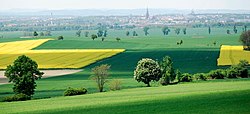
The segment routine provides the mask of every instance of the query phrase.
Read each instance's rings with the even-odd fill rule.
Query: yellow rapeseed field
[[[220,66],[221,64],[221,66],[224,65],[234,65],[238,64],[240,60],[246,60],[250,62],[250,51],[245,51],[243,50],[243,46],[234,46],[222,45],[220,51],[220,55],[217,61],[218,61],[218,65]]]
[[[51,39],[42,39],[40,40],[34,40],[20,41],[5,43],[0,43],[0,69],[5,69],[8,65],[12,64],[15,59],[19,56],[21,55],[25,55],[29,57],[37,62],[40,68],[80,68],[88,65],[102,59],[107,58],[122,52],[126,50],[122,49],[86,49],[56,50],[30,50],[46,42]]]

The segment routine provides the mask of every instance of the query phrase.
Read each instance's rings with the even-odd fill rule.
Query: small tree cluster
[[[242,33],[240,37],[240,41],[241,41],[243,45],[245,50],[250,50],[250,30],[247,31]]]
[[[105,64],[103,65],[97,66],[93,68],[92,69],[92,73],[93,73],[91,77],[90,78],[96,82],[99,92],[103,92],[104,86],[107,81],[107,79],[109,75],[109,74],[108,70],[110,69],[110,65]]]

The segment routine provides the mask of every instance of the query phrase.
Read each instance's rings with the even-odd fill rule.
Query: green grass
[[[213,81],[193,83],[185,83],[176,85],[161,87],[150,87],[130,89],[124,89],[120,91],[108,92],[69,97],[60,97],[47,99],[27,101],[22,102],[0,103],[1,108],[0,113],[109,113],[107,114],[114,113],[233,113],[250,113],[249,105],[250,107],[250,79],[243,79],[241,80],[235,80]]]
[[[174,67],[184,72],[194,73],[203,72],[209,72],[210,70],[217,69],[217,59],[219,56],[219,49],[221,44],[232,45],[241,45],[238,41],[239,34],[226,35],[227,28],[213,28],[211,36],[207,32],[207,28],[192,29],[189,27],[187,35],[176,35],[172,32],[167,36],[163,36],[160,29],[150,29],[150,36],[146,37],[142,35],[142,30],[137,30],[140,36],[135,38],[125,36],[125,30],[109,30],[109,36],[102,43],[100,37],[93,42],[92,39],[83,37],[75,37],[75,31],[52,31],[53,39],[60,35],[64,36],[65,40],[61,41],[56,40],[48,42],[36,48],[37,50],[42,49],[112,49],[123,48],[127,51],[110,58],[95,63],[83,68],[84,70],[78,73],[38,80],[34,99],[49,98],[49,99],[28,101],[26,102],[0,103],[1,108],[0,113],[6,113],[7,109],[14,112],[27,113],[70,113],[68,112],[77,113],[85,112],[88,113],[100,113],[104,112],[111,113],[144,113],[142,112],[153,113],[155,112],[160,113],[209,113],[208,110],[214,113],[245,113],[250,112],[246,106],[249,106],[249,79],[223,80],[216,80],[204,82],[199,82],[163,87],[158,87],[159,83],[153,83],[153,88],[140,88],[146,85],[142,83],[137,83],[133,78],[133,72],[138,61],[142,58],[152,58],[158,60],[167,55],[173,59]],[[87,78],[91,75],[91,68],[101,64],[111,64],[111,79],[118,79],[122,80],[122,91],[113,92],[97,93],[96,84]],[[86,87],[91,94],[82,96],[70,97],[57,97],[63,95],[64,90],[69,87],[77,88],[80,87]],[[0,42],[5,42],[21,40],[28,40],[24,39],[16,38],[21,36],[22,32],[0,32],[0,34],[5,34],[6,38],[0,39]],[[6,96],[12,95],[12,84],[0,85],[0,101]],[[180,46],[175,43],[181,40],[185,43]],[[120,37],[122,41],[118,42],[114,38]],[[104,90],[109,91],[107,84]],[[215,46],[212,44],[215,40],[217,43]],[[92,35],[97,31],[90,31]],[[11,110],[14,106],[16,110]]]

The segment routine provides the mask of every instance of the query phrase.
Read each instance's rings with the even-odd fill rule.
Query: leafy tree
[[[179,83],[181,80],[182,74],[178,68],[175,72],[176,72],[176,77]]]
[[[170,29],[166,26],[165,25],[162,29],[162,31],[164,35],[168,35],[170,31]]]
[[[170,57],[169,56],[165,56],[160,64],[161,71],[162,73],[161,84],[164,85],[170,84],[171,81],[175,80],[176,76],[173,66],[173,63]]]
[[[249,64],[248,61],[244,60],[241,60],[239,64],[232,66],[229,68],[227,74],[228,72],[227,76],[230,78],[240,77],[243,78],[248,78],[248,72],[247,65]]]
[[[95,40],[97,37],[97,35],[93,34],[91,35],[91,39]]]
[[[117,43],[118,42],[121,40],[118,36],[116,39]]]
[[[208,32],[210,35],[211,33],[211,27],[209,25]]]
[[[138,36],[137,32],[135,31],[133,31],[133,36]]]
[[[247,30],[247,26],[245,24],[243,30],[244,28],[244,32],[248,31]]]
[[[129,36],[130,34],[130,32],[128,31],[126,31],[126,36]]]
[[[225,31],[228,33],[226,34],[230,34],[230,30]]]
[[[58,40],[63,40],[65,38],[62,36],[58,36]]]
[[[79,37],[81,36],[81,30],[79,30],[76,32],[76,36]]]
[[[108,33],[107,35],[107,30],[104,30],[103,35],[105,37],[107,37]]]
[[[187,31],[187,29],[185,28],[183,28],[183,34],[186,35]]]
[[[38,70],[38,66],[37,63],[28,57],[24,55],[20,56],[15,60],[13,65],[8,65],[4,75],[9,79],[9,82],[13,82],[14,84],[13,91],[17,94],[21,93],[25,94],[29,96],[33,95],[36,87],[37,86],[35,80],[37,80],[41,78],[43,74],[43,72],[41,72]]]
[[[34,30],[33,36],[38,36],[38,33],[35,31]]]
[[[175,32],[178,36],[180,33],[181,28],[180,30],[180,28],[176,28],[175,31]]]
[[[107,79],[109,75],[108,70],[110,69],[110,65],[105,64],[103,65],[97,66],[93,68],[92,67],[92,71],[93,75],[89,77],[96,82],[99,92],[103,92],[104,86],[104,85],[107,81]]]
[[[102,37],[104,32],[102,31],[104,30],[99,29],[97,33],[97,37]]]
[[[88,31],[85,31],[84,34],[85,37],[88,37],[89,33]]]
[[[238,31],[238,29],[237,31],[236,25],[234,25],[234,29],[233,30],[236,35]]]
[[[247,31],[242,33],[240,37],[240,41],[241,41],[244,47],[244,50],[250,50],[250,30]]]
[[[146,36],[150,33],[148,33],[149,27],[148,28],[147,26],[143,28],[144,33]]]
[[[134,79],[138,81],[139,82],[144,82],[149,88],[150,86],[150,82],[153,81],[159,81],[159,80],[161,77],[161,70],[159,64],[155,61],[151,59],[147,58],[140,60],[137,64],[137,66],[134,72]]]

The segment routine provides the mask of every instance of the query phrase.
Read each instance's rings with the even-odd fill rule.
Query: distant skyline
[[[178,9],[226,9],[235,10],[239,9],[244,10],[250,10],[250,0],[0,0],[0,4],[1,4],[0,10],[19,9],[29,9],[46,10],[50,10],[71,9],[138,9],[145,8],[148,6],[151,10],[151,8]]]

